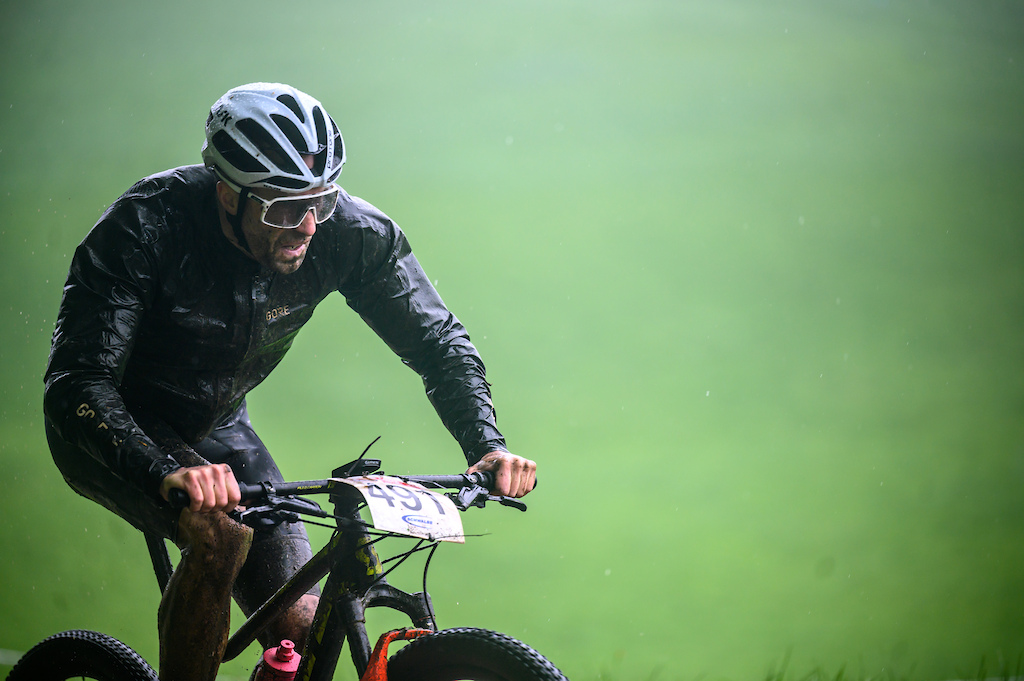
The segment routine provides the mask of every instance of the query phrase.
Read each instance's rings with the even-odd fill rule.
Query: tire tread
[[[86,676],[103,681],[157,681],[157,675],[147,662],[132,649],[117,639],[102,633],[88,630],[69,630],[49,637],[32,648],[21,658],[8,675],[7,681],[59,681]]]
[[[400,681],[424,678],[438,680],[453,678],[446,674],[445,669],[464,668],[467,663],[482,670],[484,679],[503,681],[567,681],[558,668],[530,646],[502,633],[478,628],[452,628],[416,639],[400,650],[389,660],[389,678]],[[478,662],[482,657],[486,662]],[[478,660],[471,663],[466,660]]]

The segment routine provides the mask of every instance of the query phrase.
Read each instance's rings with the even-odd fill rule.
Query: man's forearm
[[[120,395],[109,380],[87,378],[72,372],[54,372],[47,375],[44,408],[47,417],[64,440],[79,447],[131,483],[156,496],[161,479],[181,466],[163,452],[138,425],[127,409]]]

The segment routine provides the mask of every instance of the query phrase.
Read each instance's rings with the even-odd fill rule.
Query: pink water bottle
[[[289,640],[282,640],[279,646],[264,651],[262,665],[254,681],[294,681],[295,676],[301,659],[300,655],[294,651],[294,643]]]

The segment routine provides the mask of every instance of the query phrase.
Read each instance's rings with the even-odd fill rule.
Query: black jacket
[[[94,456],[129,481],[156,495],[161,479],[179,467],[139,429],[131,415],[138,408],[160,416],[190,444],[204,439],[282,359],[300,328],[311,316],[315,306],[332,291],[341,291],[349,305],[423,380],[430,400],[472,464],[489,451],[506,448],[497,427],[483,365],[463,326],[447,309],[416,260],[402,231],[385,215],[366,202],[342,192],[334,216],[317,227],[301,268],[287,276],[265,270],[234,247],[222,233],[217,210],[214,175],[202,166],[186,166],[145,178],[120,197],[106,212],[78,248],[73,259],[58,316],[45,381],[44,411],[62,437]]]

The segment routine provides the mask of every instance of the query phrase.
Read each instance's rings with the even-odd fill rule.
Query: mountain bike
[[[236,630],[229,640],[222,661],[235,659],[279,616],[312,587],[327,577],[309,635],[294,679],[304,681],[329,681],[333,676],[346,641],[360,681],[454,681],[458,679],[488,681],[566,681],[559,669],[528,645],[498,632],[474,628],[439,629],[426,583],[431,558],[441,542],[465,543],[460,512],[492,502],[526,511],[521,500],[491,495],[493,476],[490,472],[437,476],[390,476],[379,472],[380,460],[362,457],[334,470],[330,479],[240,486],[244,507],[231,512],[234,519],[255,528],[300,520],[334,529],[328,543]],[[140,655],[122,642],[98,632],[77,630],[58,633],[30,649],[10,672],[8,681],[61,681],[74,678],[90,678],[99,681],[154,681],[158,676]],[[422,592],[408,593],[388,584],[387,576],[410,557],[426,550]],[[371,607],[389,608],[407,615],[412,626],[384,632],[371,648],[364,613]],[[163,538],[146,536],[160,589],[165,589],[173,569]],[[398,537],[414,538],[415,545],[381,561],[376,549],[380,542]],[[327,512],[307,495],[327,494],[334,512]],[[171,504],[183,508],[189,499],[180,489]],[[389,658],[389,645],[396,640],[409,642]]]

